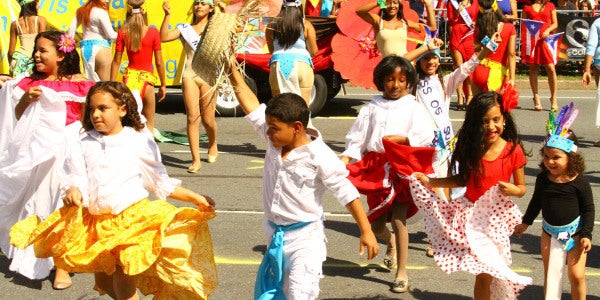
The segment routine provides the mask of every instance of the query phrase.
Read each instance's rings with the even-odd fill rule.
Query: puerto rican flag
[[[564,33],[557,33],[547,37],[545,40],[546,46],[547,44],[548,49],[552,55],[555,66],[557,63],[557,56],[558,46],[562,37]]]
[[[520,46],[525,48],[523,54],[530,57],[534,55],[535,47],[536,44],[539,39],[541,34],[540,29],[544,23],[540,21],[531,20],[527,19],[522,19],[522,25],[526,28],[525,32],[526,36],[523,40],[524,43]]]

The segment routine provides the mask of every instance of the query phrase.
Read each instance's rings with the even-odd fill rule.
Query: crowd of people
[[[538,92],[537,66],[545,66],[550,90],[550,118],[540,131],[546,138],[539,152],[543,157],[531,201],[524,216],[510,197],[524,197],[526,190],[524,167],[530,154],[524,150],[512,113],[520,97],[515,87],[517,2],[505,0],[449,0],[447,6],[451,37],[449,46],[434,36],[437,28],[433,3],[419,0],[427,14],[424,23],[405,19],[403,11],[408,1],[379,0],[356,7],[356,15],[372,26],[382,59],[371,73],[379,94],[362,107],[346,136],[346,148],[339,157],[324,142],[322,134],[310,121],[310,92],[314,79],[311,58],[318,52],[314,26],[304,18],[301,0],[284,0],[279,16],[267,26],[266,39],[271,56],[269,77],[273,98],[263,105],[247,85],[234,59],[227,60],[229,79],[250,124],[266,143],[262,198],[268,247],[257,273],[254,299],[317,299],[326,248],[322,196],[327,189],[347,208],[360,230],[359,247],[371,260],[379,254],[378,238],[387,246],[383,259],[385,267],[396,270],[389,289],[396,293],[409,292],[407,219],[422,211],[430,246],[427,252],[444,272],[465,271],[475,275],[474,299],[514,299],[532,279],[511,271],[510,236],[523,234],[541,211],[543,219],[541,250],[544,269],[544,293],[559,300],[562,268],[567,263],[572,299],[586,298],[585,264],[591,245],[595,208],[583,157],[578,152],[576,134],[570,129],[579,111],[572,104],[559,107],[556,95],[556,56],[543,41],[557,30],[556,6],[546,0],[533,0],[523,7],[522,17],[543,22],[533,51],[522,50],[521,61],[528,64],[535,111],[543,109]],[[139,299],[138,291],[159,297],[205,299],[216,289],[217,276],[208,221],[215,216],[215,200],[180,186],[182,181],[169,177],[153,137],[155,104],[166,95],[165,70],[160,43],[181,39],[186,59],[182,83],[192,161],[188,173],[200,171],[199,126],[201,120],[209,139],[207,163],[215,163],[218,155],[214,89],[194,72],[191,64],[204,30],[215,13],[214,0],[193,0],[191,23],[170,28],[170,4],[163,3],[164,18],[160,30],[149,26],[144,0],[129,0],[126,24],[116,32],[110,25],[107,0],[90,0],[78,10],[67,33],[46,30],[46,19],[37,16],[36,0],[20,0],[22,14],[11,26],[11,76],[0,77],[0,249],[11,261],[9,269],[33,280],[46,278],[55,269],[53,289],[65,289],[73,285],[69,272],[94,273],[96,291],[116,299]],[[600,20],[591,27],[582,83],[589,86],[600,52]],[[465,111],[465,120],[455,135],[449,116],[451,96],[458,89],[458,109]],[[448,75],[440,71],[440,48],[448,46],[455,63]],[[334,18],[343,2],[327,1],[312,10]],[[409,30],[425,35],[416,48],[407,44]],[[130,61],[121,82],[116,81],[124,51]],[[197,208],[177,208],[165,201],[167,197],[194,204]],[[84,29],[78,55],[74,33],[80,25]],[[110,41],[114,39],[117,46],[111,62]],[[364,208],[359,194],[365,194],[368,206]],[[13,49],[18,35],[22,48]],[[148,200],[151,191],[159,200]],[[595,123],[600,124],[600,105]]]

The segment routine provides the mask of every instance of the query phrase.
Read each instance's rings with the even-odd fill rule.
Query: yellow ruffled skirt
[[[145,199],[128,208],[118,215],[91,215],[86,208],[66,206],[52,213],[46,220],[42,221],[35,215],[20,221],[11,228],[10,235],[11,243],[18,248],[24,248],[33,243],[36,257],[53,257],[56,267],[72,272],[90,273],[103,272],[111,275],[119,264],[126,275],[137,275],[137,286],[144,295],[154,294],[154,299],[207,299],[217,286],[217,275],[211,237],[207,221],[215,216],[215,211],[202,211],[192,208],[177,208],[164,200],[150,201]],[[101,294],[105,292],[95,287]]]

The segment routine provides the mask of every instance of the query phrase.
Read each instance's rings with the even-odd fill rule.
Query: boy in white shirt
[[[374,258],[378,253],[378,245],[369,223],[357,190],[347,178],[348,172],[336,155],[324,142],[316,129],[306,128],[309,118],[309,111],[305,101],[299,95],[288,93],[281,94],[270,100],[268,104],[260,104],[256,96],[248,87],[238,70],[233,68],[230,78],[238,99],[249,120],[255,129],[267,143],[264,172],[263,189],[263,205],[266,219],[263,226],[270,244],[257,275],[254,298],[270,299],[285,295],[285,299],[317,299],[319,292],[319,281],[322,276],[322,263],[326,258],[325,236],[323,223],[324,217],[322,202],[322,197],[326,189],[330,190],[342,205],[346,206],[356,221],[361,232],[360,241],[360,255],[367,247],[368,259]]]

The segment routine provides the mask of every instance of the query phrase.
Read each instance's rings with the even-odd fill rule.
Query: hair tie
[[[285,7],[300,7],[302,4],[302,0],[294,0],[288,1],[290,0],[285,0],[282,2],[282,6]]]
[[[133,8],[131,11],[132,14],[141,13],[141,8]]]
[[[486,9],[481,6],[479,6],[479,11],[482,13],[489,13],[494,12],[498,10],[498,5],[496,1],[497,0],[494,0],[491,6],[491,7]]]
[[[69,53],[73,51],[75,48],[76,41],[66,33],[63,33],[60,37],[60,39],[58,43],[58,48],[61,52],[65,53]]]

